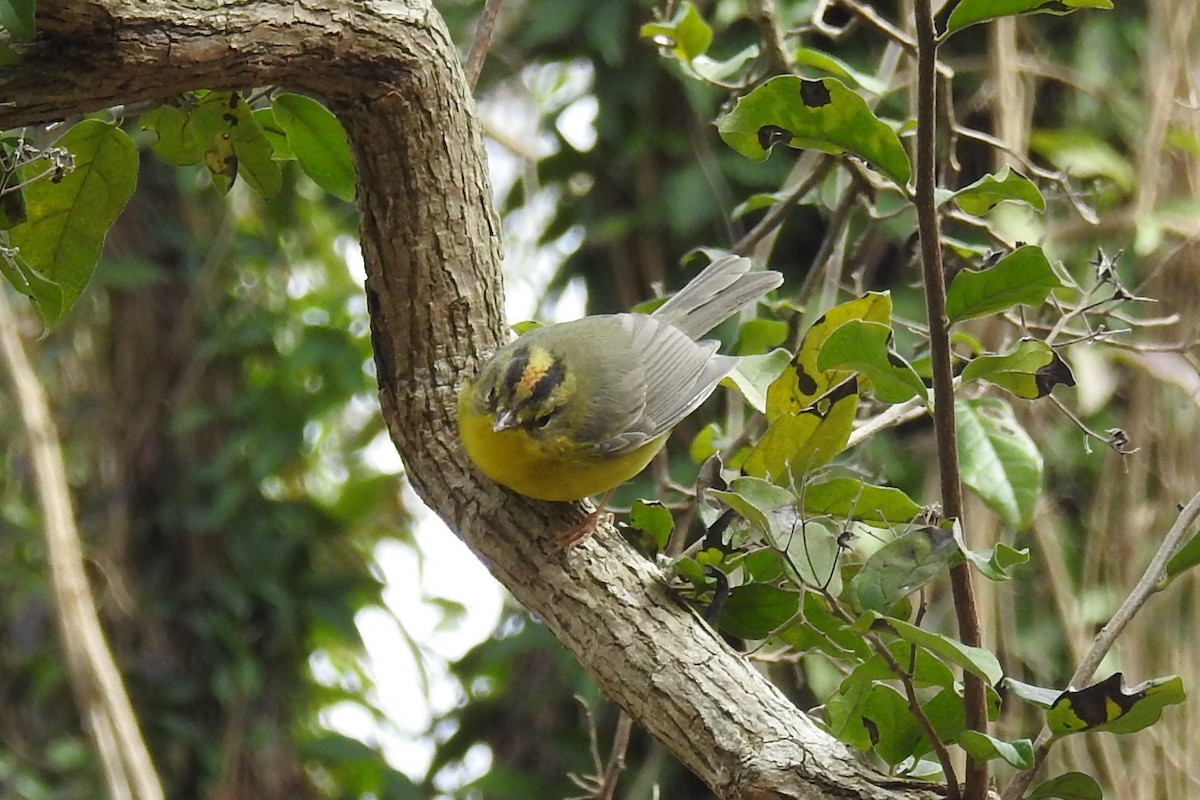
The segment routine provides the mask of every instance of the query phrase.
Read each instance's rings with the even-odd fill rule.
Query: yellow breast
[[[605,493],[638,474],[664,445],[666,434],[632,451],[610,458],[599,458],[594,454],[584,454],[570,439],[538,440],[519,428],[494,432],[492,415],[471,412],[460,404],[459,422],[461,439],[471,458],[483,473],[493,480],[523,495],[547,501],[572,501]]]

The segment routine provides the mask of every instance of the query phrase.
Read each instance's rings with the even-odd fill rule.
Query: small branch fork
[[[932,361],[935,423],[943,515],[963,520],[963,504],[955,425],[953,373],[946,312],[946,287],[940,247],[940,236],[935,197],[936,179],[935,131],[936,117],[936,66],[937,44],[931,0],[916,0],[914,9],[917,46],[918,96],[916,146],[916,200]],[[965,645],[981,646],[981,634],[969,566],[964,563],[951,568],[951,584],[960,637]],[[985,733],[987,728],[986,698],[982,681],[970,672],[964,674],[964,696],[967,728]],[[989,769],[986,761],[968,760],[962,797],[966,800],[984,800],[987,794]]]
[[[621,708],[614,732],[612,746],[607,764],[601,759],[599,745],[599,735],[595,718],[586,701],[580,696],[575,697],[583,708],[587,721],[594,772],[592,775],[581,776],[574,774],[568,776],[573,782],[587,793],[574,800],[614,800],[618,779],[625,766],[625,757],[631,738],[633,721],[630,715]]]

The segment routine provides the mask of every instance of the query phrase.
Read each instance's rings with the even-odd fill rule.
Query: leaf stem
[[[945,310],[946,290],[940,247],[940,236],[935,197],[936,72],[937,43],[930,0],[916,0],[914,8],[917,45],[918,81],[916,152],[916,201],[931,349],[934,398],[934,420],[937,444],[943,514],[963,521],[963,506],[954,412],[954,391],[948,320]],[[952,567],[950,576],[960,638],[965,645],[981,646],[981,634],[969,566],[965,563]],[[966,724],[968,728],[984,733],[988,730],[986,700],[982,680],[968,672],[963,675]],[[988,789],[988,764],[968,758],[963,800],[984,800]]]

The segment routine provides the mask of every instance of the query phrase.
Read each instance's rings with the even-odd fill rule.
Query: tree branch
[[[935,786],[885,778],[863,767],[848,749],[819,728],[671,593],[658,567],[642,558],[609,526],[565,556],[552,542],[580,517],[576,506],[533,502],[504,491],[475,472],[459,444],[453,412],[458,386],[502,340],[506,332],[499,265],[500,231],[491,200],[478,121],[455,48],[441,21],[427,2],[249,0],[223,5],[218,15],[206,0],[148,3],[126,0],[42,0],[37,11],[45,33],[21,49],[24,61],[0,73],[0,128],[45,122],[118,104],[167,98],[193,88],[226,89],[272,84],[307,92],[325,100],[345,125],[357,168],[367,298],[383,414],[415,490],[485,562],[500,581],[585,665],[599,687],[723,798],[933,798],[942,796]]]
[[[963,503],[955,422],[953,369],[949,338],[949,323],[946,313],[946,287],[941,255],[936,198],[936,64],[937,46],[930,0],[916,0],[915,7],[918,59],[918,95],[916,147],[916,200],[931,351],[934,398],[934,413],[943,515],[963,520]],[[965,562],[951,568],[950,577],[960,639],[967,645],[981,647],[981,632],[971,579],[971,567]],[[988,723],[986,699],[982,680],[966,671],[963,676],[966,723],[970,729],[986,733]],[[968,758],[963,800],[984,800],[988,790],[988,764]]]

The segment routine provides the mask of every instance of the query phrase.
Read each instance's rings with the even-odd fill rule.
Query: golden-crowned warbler
[[[627,313],[594,316],[533,329],[498,350],[460,390],[457,409],[461,439],[471,459],[487,477],[521,494],[542,500],[569,501],[606,493],[639,473],[662,447],[671,429],[701,404],[736,364],[737,358],[717,353],[719,342],[697,340],[734,313],[782,283],[782,275],[773,271],[751,272],[748,258],[729,256],[718,259],[651,314]]]

